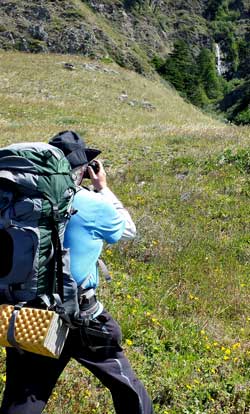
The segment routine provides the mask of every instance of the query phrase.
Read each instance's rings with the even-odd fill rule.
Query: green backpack
[[[69,251],[62,248],[65,226],[71,214],[71,206],[75,190],[75,186],[70,173],[70,165],[60,149],[45,143],[24,143],[14,144],[0,149],[0,303],[16,304],[25,302],[30,306],[45,306],[49,308],[61,302],[64,314],[73,314],[78,312],[77,287],[71,276],[69,268]]]

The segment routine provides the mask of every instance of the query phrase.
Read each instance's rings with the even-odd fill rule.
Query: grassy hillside
[[[151,81],[111,64],[105,65],[74,56],[46,55],[34,55],[0,52],[0,120],[2,145],[27,140],[47,140],[58,131],[71,128],[86,136],[87,143],[101,148],[111,187],[118,194],[131,213],[137,225],[138,235],[134,241],[105,249],[105,258],[113,274],[113,283],[103,282],[99,292],[103,302],[122,325],[124,347],[136,371],[147,387],[154,401],[156,414],[221,414],[250,413],[249,375],[250,371],[250,317],[249,302],[250,239],[249,174],[250,168],[249,129],[225,125],[206,116],[180,99],[178,95],[159,80]],[[64,372],[46,410],[50,414],[109,414],[114,413],[109,393],[91,376],[72,361]],[[2,388],[6,377],[1,365],[0,382]],[[65,69],[65,62],[73,64],[74,70]]]
[[[75,54],[103,61],[112,60],[121,66],[152,78],[157,71],[178,90],[182,97],[186,97],[194,105],[216,111],[221,109],[226,105],[224,116],[231,122],[242,124],[250,124],[248,82],[250,63],[249,31],[250,1],[220,0],[190,0],[186,3],[182,0],[112,0],[70,0],[45,0],[41,2],[26,0],[1,0],[0,15],[0,49],[36,53],[56,53]],[[244,89],[244,100],[241,93]]]

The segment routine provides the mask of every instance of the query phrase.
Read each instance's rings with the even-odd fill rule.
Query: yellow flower
[[[230,355],[231,353],[231,351],[228,347],[225,351],[226,356],[227,355]]]
[[[133,343],[131,339],[126,339],[126,343],[128,346],[132,346]]]
[[[200,331],[201,335],[205,335],[205,331],[203,330]]]
[[[108,256],[112,256],[113,254],[113,253],[111,249],[107,249],[106,252],[106,253]]]
[[[229,356],[225,355],[224,358],[225,361],[229,360]]]
[[[2,380],[5,384],[6,380],[6,375],[5,374],[1,374],[0,378],[1,382]]]
[[[85,389],[84,396],[86,398],[87,398],[91,396],[91,391],[87,389],[86,391]]]
[[[58,397],[58,392],[57,391],[53,391],[52,396],[53,399],[57,399]]]
[[[233,350],[234,349],[237,349],[241,347],[241,346],[240,342],[238,342],[232,345]]]
[[[160,243],[156,240],[154,240],[153,239],[152,244],[156,246],[157,245]]]

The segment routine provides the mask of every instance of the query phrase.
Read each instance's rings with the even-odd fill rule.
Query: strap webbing
[[[102,259],[98,259],[98,261],[97,261],[100,268],[104,276],[106,281],[109,282],[113,279],[112,278],[110,274],[106,265]]]
[[[62,248],[58,230],[57,223],[55,223],[52,230],[52,235],[51,237],[54,248],[53,265],[53,270],[54,278],[51,278],[51,285],[50,290],[51,294],[58,293],[60,297],[62,302],[64,301],[63,275],[62,253]]]
[[[14,309],[11,317],[9,323],[7,334],[7,340],[9,343],[11,345],[17,349],[20,353],[23,353],[23,351],[20,347],[18,343],[15,338],[15,323],[19,312],[25,303],[26,302],[20,302],[20,303],[14,306]]]

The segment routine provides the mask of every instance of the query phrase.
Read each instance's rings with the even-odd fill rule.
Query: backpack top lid
[[[59,149],[49,144],[38,142],[30,143],[23,143],[13,144],[0,149],[0,186],[8,187],[11,189],[16,189],[22,193],[29,196],[43,195],[53,203],[57,204],[62,197],[63,189],[75,191],[75,185],[71,176],[71,167],[63,152]]]
[[[9,156],[17,156],[22,157],[28,160],[33,163],[35,170],[37,174],[47,174],[60,173],[68,173],[71,171],[71,167],[64,154],[62,150],[49,144],[40,142],[26,142],[22,143],[12,144],[4,148],[0,149],[0,159]]]

